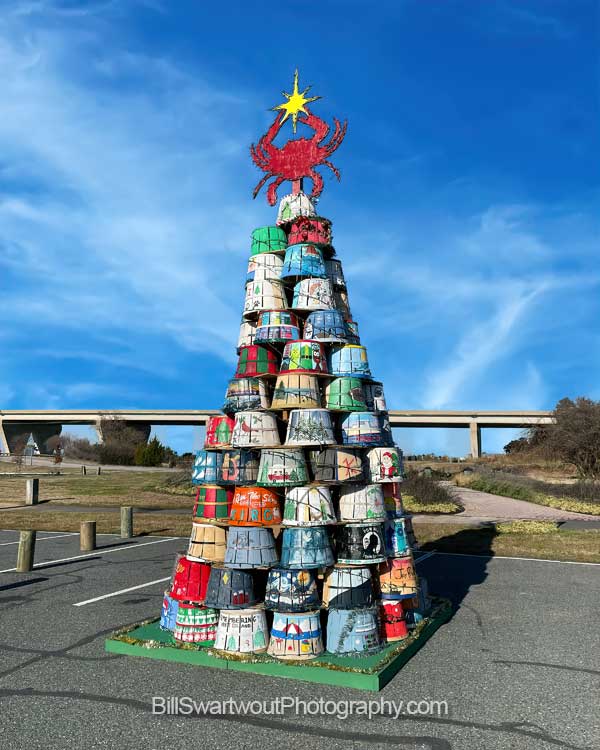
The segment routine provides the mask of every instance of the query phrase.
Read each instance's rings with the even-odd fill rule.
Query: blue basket
[[[321,250],[317,246],[310,244],[300,243],[287,246],[283,267],[280,278],[297,277],[327,278],[327,273]]]
[[[281,567],[293,569],[309,569],[330,566],[335,562],[326,527],[288,527],[283,530],[283,536],[281,558]]]
[[[353,654],[368,655],[381,649],[382,645],[379,629],[378,616],[376,608],[368,609],[354,609],[350,610],[334,609],[329,611],[327,626],[326,651],[336,655]]]

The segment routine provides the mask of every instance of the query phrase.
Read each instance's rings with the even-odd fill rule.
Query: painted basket
[[[329,488],[325,486],[314,485],[306,487],[297,487],[289,489],[286,494],[282,525],[287,526],[321,526],[337,523]]]
[[[192,643],[210,647],[215,643],[217,624],[219,616],[217,611],[213,609],[205,607],[199,607],[189,603],[181,603],[178,608],[176,624],[173,632],[173,636],[175,640],[185,643]]]
[[[281,277],[282,279],[289,278],[302,278],[306,277],[319,278],[326,278],[327,276],[325,264],[322,253],[319,247],[313,244],[303,243],[288,245],[285,255]]]
[[[264,226],[255,229],[252,233],[251,255],[255,255],[263,253],[277,253],[285,251],[287,244],[287,236],[284,230],[277,226]]]
[[[257,484],[267,487],[286,487],[304,485],[309,481],[308,470],[304,453],[302,449],[262,449],[261,454]]]
[[[269,407],[269,390],[267,386],[267,381],[256,377],[249,377],[247,378],[235,378],[229,381],[226,393],[223,411],[230,414],[238,411],[268,409]]]
[[[260,451],[256,450],[240,448],[227,450],[222,452],[222,458],[219,476],[219,480],[221,484],[226,485],[238,484],[243,485],[253,484],[257,481],[260,455]]]
[[[244,609],[258,604],[258,598],[255,593],[254,586],[254,580],[251,572],[242,570],[234,570],[220,566],[213,566],[210,574],[205,601],[205,605],[217,609]]]
[[[292,569],[310,569],[331,566],[334,562],[334,558],[326,528],[322,527],[285,527],[283,531],[282,538],[281,567]]]
[[[301,216],[308,217],[315,217],[316,213],[314,205],[308,196],[303,192],[299,192],[286,195],[281,198],[278,210],[277,221],[277,225],[286,224]]]
[[[272,529],[257,527],[238,527],[232,526],[229,531],[224,559],[225,567],[244,569],[269,568],[277,564],[278,560]]]
[[[231,417],[224,415],[217,415],[209,418],[207,425],[204,446],[205,449],[230,447],[234,421]]]
[[[371,484],[367,485],[353,485],[341,488],[339,504],[339,515],[340,521],[350,522],[365,521],[383,521],[386,516],[383,492],[380,485]]]
[[[362,565],[385,561],[386,559],[383,524],[373,523],[364,523],[362,524],[348,524],[337,527],[335,536],[336,542],[337,563],[351,565]]]
[[[294,374],[302,373],[316,375],[327,375],[328,373],[324,345],[319,342],[302,339],[285,345],[281,362],[280,373],[283,374],[289,373]]]
[[[327,621],[327,639],[326,644],[327,652],[336,655],[344,655],[353,654],[365,656],[379,651],[382,646],[377,613],[377,608],[367,609],[330,609]]]
[[[300,216],[292,221],[289,231],[288,240],[288,244],[307,243],[311,243],[323,245],[330,245],[332,240],[331,222],[323,217],[310,216]]]
[[[319,384],[319,380],[317,376],[309,374],[286,373],[278,376],[275,386],[271,405],[271,409],[280,409],[285,410],[293,408],[317,408],[321,406],[321,398]]]
[[[312,570],[292,570],[280,568],[272,568],[269,572],[266,587],[265,600],[264,604],[266,609],[282,612],[305,612],[315,608],[319,608],[321,603],[316,581],[316,573]]]
[[[218,623],[214,648],[230,654],[240,654],[261,653],[266,651],[269,637],[265,610],[256,608],[250,608],[239,610],[221,610]]]
[[[339,484],[362,481],[364,475],[362,458],[359,450],[336,447],[310,451],[310,461],[312,474],[315,482],[324,483]]]
[[[268,650],[269,655],[281,660],[308,660],[316,658],[324,652],[319,612],[290,613],[280,612],[274,613]]]
[[[279,498],[277,494],[269,489],[261,487],[236,487],[230,514],[230,524],[237,526],[268,526],[279,525],[282,521]]]
[[[338,565],[328,570],[325,576],[323,591],[323,606],[332,609],[353,609],[371,607],[375,604],[375,598],[370,568],[366,567],[344,567]]]
[[[218,486],[205,485],[198,488],[195,503],[193,510],[193,517],[199,519],[211,519],[216,520],[229,518],[233,496],[233,489]]]

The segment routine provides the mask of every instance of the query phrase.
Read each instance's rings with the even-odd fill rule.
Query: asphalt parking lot
[[[418,564],[420,573],[428,578],[432,592],[451,598],[457,607],[455,615],[379,694],[104,653],[104,638],[117,627],[160,614],[162,591],[171,573],[175,553],[186,548],[185,539],[145,537],[122,541],[118,536],[100,535],[97,552],[79,553],[77,534],[38,532],[35,569],[29,574],[14,573],[18,532],[0,531],[0,722],[3,746],[15,750],[87,748],[185,750],[192,748],[387,748],[392,747],[445,749],[599,748],[598,708],[600,664],[600,566],[594,565],[432,554]],[[152,696],[247,700],[288,696],[306,700],[322,697],[327,700],[442,700],[448,703],[448,715],[415,715],[338,718],[334,716],[276,715],[248,716],[157,716],[151,711]]]

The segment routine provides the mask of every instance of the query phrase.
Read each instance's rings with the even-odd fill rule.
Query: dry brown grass
[[[442,552],[469,554],[477,554],[584,562],[600,563],[600,530],[578,531],[564,531],[533,533],[498,533],[493,526],[484,528],[462,527],[455,524],[431,524],[415,522],[415,534],[423,551],[436,550]]]
[[[554,459],[549,459],[527,452],[507,455],[503,454],[487,455],[469,462],[476,469],[478,465],[486,468],[510,471],[546,481],[552,480],[557,481],[571,480],[576,479],[576,471],[573,465]]]
[[[98,533],[120,533],[120,516],[118,512],[91,512],[43,511],[34,509],[22,510],[0,511],[0,529],[78,532],[82,521],[96,521],[96,529]],[[181,515],[159,514],[138,512],[134,514],[134,535],[155,534],[161,536],[188,536],[191,531],[191,508],[189,515]]]
[[[166,490],[161,491],[161,482],[166,484],[169,474],[164,477],[152,472],[122,471],[112,471],[97,475],[82,476],[80,472],[70,472],[65,474],[41,476],[39,484],[39,497],[41,502],[52,501],[53,504],[75,504],[107,506],[130,505],[136,507],[191,508],[193,504],[193,497],[186,495],[178,496]],[[25,504],[25,477],[4,476],[0,475],[0,503]]]

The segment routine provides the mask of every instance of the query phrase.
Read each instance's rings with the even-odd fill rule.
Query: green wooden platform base
[[[211,649],[203,648],[193,644],[182,644],[174,640],[171,634],[160,629],[158,619],[128,626],[116,632],[104,642],[106,650],[115,653],[253,673],[373,691],[377,691],[384,687],[445,621],[450,618],[452,610],[449,601],[441,599],[434,599],[431,615],[412,632],[407,639],[389,645],[375,655],[344,657],[325,654],[317,659],[309,661],[278,661],[266,655],[251,655],[246,657],[220,654]]]

